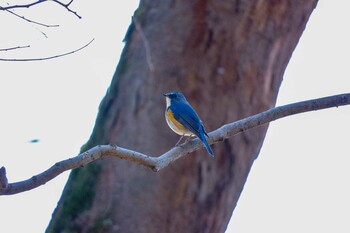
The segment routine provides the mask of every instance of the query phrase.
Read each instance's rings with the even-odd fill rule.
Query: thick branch
[[[0,179],[0,185],[0,195],[10,195],[30,190],[44,184],[65,171],[80,167],[85,165],[104,156],[109,156],[116,157],[136,163],[150,168],[155,171],[159,171],[178,159],[204,146],[197,138],[188,142],[173,148],[159,157],[152,157],[144,154],[119,147],[115,145],[100,145],[80,154],[77,156],[57,163],[45,171],[29,179],[14,183],[7,183],[5,168],[0,168]],[[209,134],[210,137],[208,141],[211,144],[222,141],[248,129],[256,127],[284,117],[300,113],[317,110],[346,105],[350,105],[350,93],[310,100],[282,106],[271,109],[266,111],[223,126]]]

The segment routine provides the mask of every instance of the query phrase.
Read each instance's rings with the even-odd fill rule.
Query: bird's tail
[[[199,138],[204,144],[206,149],[209,154],[213,157],[215,156],[212,150],[205,137],[203,133],[200,133]]]

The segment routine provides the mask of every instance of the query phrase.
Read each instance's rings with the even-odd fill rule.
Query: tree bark
[[[197,111],[208,132],[224,124],[265,110],[274,106],[285,68],[312,12],[317,4],[317,0],[297,0],[275,1],[253,0],[228,0],[164,1],[143,0],[135,14],[136,26],[132,23],[126,37],[126,45],[109,89],[101,104],[95,127],[90,139],[82,150],[90,148],[95,145],[109,143],[156,156],[172,148],[179,138],[168,127],[164,119],[165,101],[161,93],[177,90],[183,92]],[[203,149],[183,158],[158,173],[122,160],[107,158],[72,172],[46,232],[211,232],[224,232],[242,190],[250,169],[261,148],[267,127],[259,127],[212,146],[216,157],[212,159]]]

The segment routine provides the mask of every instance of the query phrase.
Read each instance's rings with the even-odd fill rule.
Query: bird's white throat
[[[168,108],[171,104],[171,99],[168,97],[166,97],[166,108]]]

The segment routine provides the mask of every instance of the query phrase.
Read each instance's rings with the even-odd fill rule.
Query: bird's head
[[[168,92],[170,93],[162,94],[166,97],[167,103],[168,101],[170,102],[171,100],[171,103],[177,102],[186,101],[186,100],[183,94],[179,92]]]
[[[163,94],[166,98],[167,107],[171,105],[172,104],[179,102],[186,101],[186,100],[183,94],[179,92],[168,92],[170,93]]]

